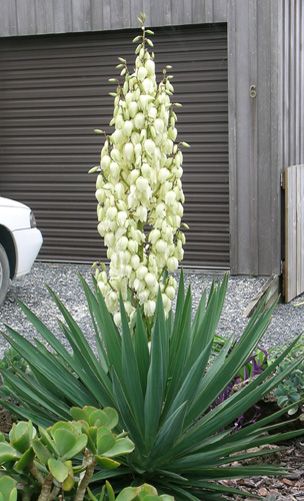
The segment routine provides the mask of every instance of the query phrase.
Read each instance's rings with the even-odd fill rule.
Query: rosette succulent
[[[145,317],[152,317],[155,311],[157,294],[160,286],[166,315],[170,311],[177,285],[176,280],[169,274],[177,270],[179,261],[183,260],[185,237],[181,229],[184,198],[181,181],[183,156],[180,148],[189,144],[176,141],[177,136],[175,107],[180,103],[171,103],[170,97],[173,93],[172,76],[167,74],[168,66],[163,70],[163,77],[158,85],[156,80],[154,54],[149,52],[154,43],[146,36],[154,33],[143,26],[145,16],[141,16],[142,34],[132,41],[139,42],[136,51],[135,69],[130,73],[125,59],[119,58],[118,68],[124,80],[122,84],[117,79],[109,79],[117,84],[116,91],[110,94],[114,96],[114,113],[110,124],[115,130],[109,135],[105,134],[105,141],[101,151],[100,166],[91,170],[98,171],[96,186],[98,225],[98,230],[104,241],[110,263],[108,274],[105,267],[99,268],[96,274],[97,283],[105,299],[107,307],[114,315],[115,323],[120,324],[119,296],[121,293],[129,318],[133,317],[137,305],[143,305]]]

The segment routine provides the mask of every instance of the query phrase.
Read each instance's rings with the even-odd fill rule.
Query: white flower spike
[[[111,93],[114,98],[114,110],[111,124],[116,128],[109,136],[99,129],[95,131],[105,135],[105,143],[101,151],[100,168],[96,184],[98,231],[104,240],[110,262],[108,273],[103,268],[96,270],[96,281],[116,324],[120,326],[119,297],[120,293],[131,321],[137,305],[143,306],[144,315],[148,318],[154,315],[157,297],[160,288],[166,314],[170,311],[177,287],[176,279],[169,275],[177,270],[179,262],[183,257],[183,247],[185,237],[180,228],[183,211],[184,196],[181,181],[183,156],[179,146],[188,147],[188,143],[176,141],[177,136],[175,107],[179,103],[171,103],[170,97],[174,90],[170,80],[172,76],[163,71],[163,80],[157,85],[155,71],[154,53],[150,53],[148,48],[153,46],[152,42],[146,38],[146,30],[142,23],[142,34],[134,39],[135,44],[140,42],[136,50],[135,70],[130,74],[125,59],[120,58],[118,68],[123,78],[123,84],[115,79],[110,79],[116,86],[116,92]],[[147,30],[147,34],[152,34],[151,30]]]

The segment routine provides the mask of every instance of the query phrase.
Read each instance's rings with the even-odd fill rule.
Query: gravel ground
[[[33,268],[31,274],[19,281],[13,283],[4,304],[0,308],[0,327],[2,331],[5,323],[21,332],[29,339],[35,336],[34,331],[26,321],[16,302],[17,298],[25,302],[53,331],[58,333],[58,337],[62,337],[57,324],[57,310],[50,298],[44,284],[47,284],[58,293],[81,326],[92,344],[94,344],[93,333],[84,300],[77,276],[78,271],[90,281],[90,265],[74,265],[42,263],[36,263]],[[247,320],[244,315],[244,311],[250,301],[257,293],[266,280],[265,277],[254,278],[246,277],[231,277],[223,313],[218,330],[218,334],[227,335],[240,334],[246,324]],[[291,340],[297,335],[304,331],[304,305],[298,307],[294,305],[304,300],[303,296],[288,304],[279,304],[274,314],[270,327],[265,335],[262,343],[265,347],[278,346]],[[214,275],[192,271],[186,273],[186,282],[191,283],[194,300],[194,306],[198,304],[201,292],[205,287],[209,287]],[[6,343],[0,337],[0,358],[7,347]]]

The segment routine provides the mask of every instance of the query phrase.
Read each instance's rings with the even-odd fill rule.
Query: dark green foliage
[[[298,367],[302,360],[293,361],[277,374],[276,369],[289,353],[296,341],[281,354],[272,364],[244,387],[219,404],[215,403],[226,387],[239,373],[267,329],[272,313],[259,307],[250,320],[240,340],[233,345],[226,344],[209,364],[215,334],[225,298],[228,276],[220,283],[214,283],[208,296],[204,294],[192,321],[192,298],[190,288],[185,294],[183,279],[181,275],[175,315],[165,318],[161,295],[158,299],[150,343],[141,310],[137,310],[134,330],[130,330],[126,313],[121,303],[122,331],[117,329],[99,291],[92,292],[85,281],[81,279],[96,335],[96,351],[87,341],[80,328],[57,296],[50,292],[64,318],[62,329],[72,351],[67,350],[48,329],[25,305],[21,305],[25,314],[57,355],[51,354],[38,342],[33,345],[8,326],[5,338],[25,358],[31,369],[31,374],[24,374],[20,371],[13,375],[8,369],[2,371],[6,387],[23,402],[19,409],[6,401],[6,392],[1,392],[4,405],[20,415],[44,425],[59,419],[68,419],[70,406],[113,406],[119,413],[118,432],[126,431],[136,446],[119,478],[119,471],[115,472],[114,484],[122,486],[130,485],[130,478],[140,483],[147,482],[153,484],[159,491],[174,495],[177,500],[221,499],[225,492],[236,492],[216,482],[220,479],[261,475],[281,474],[283,470],[272,465],[226,466],[247,457],[246,450],[298,436],[300,432],[274,433],[271,422],[279,420],[286,410],[280,411],[240,430],[235,430],[235,421],[265,395],[272,391],[287,376]],[[104,477],[98,473],[95,478],[96,482]],[[250,452],[249,457],[262,454]]]

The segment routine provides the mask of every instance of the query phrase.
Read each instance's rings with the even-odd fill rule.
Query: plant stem
[[[49,497],[50,501],[51,501],[55,499],[56,499],[57,495],[59,494],[60,488],[61,487],[55,486],[54,486],[50,494],[50,499]]]
[[[46,478],[45,476],[44,483],[43,481],[41,492],[37,501],[48,501],[50,500],[50,496],[53,484],[53,478],[51,474],[49,474]]]
[[[30,472],[37,481],[41,484],[43,484],[45,479],[43,475],[41,474],[37,468],[34,463],[33,463],[30,469]]]
[[[87,459],[86,461],[87,465],[84,476],[82,478],[78,486],[74,501],[83,501],[86,493],[87,488],[92,477],[94,472],[95,466],[95,461],[94,457],[90,454],[88,454]]]

